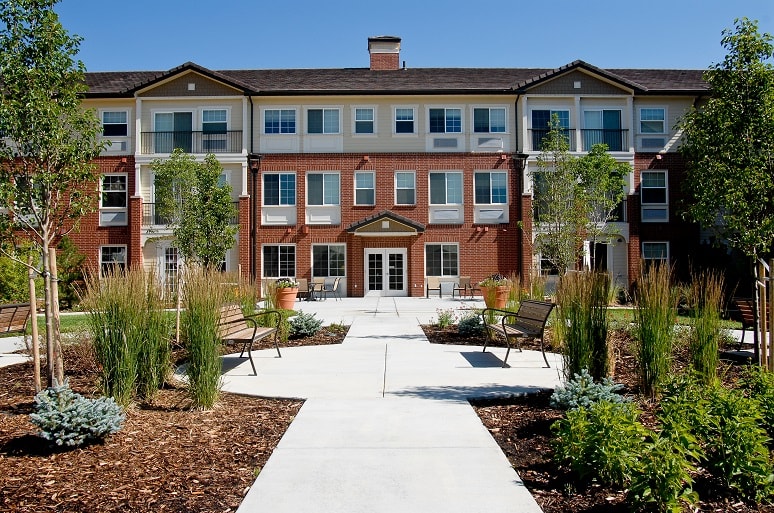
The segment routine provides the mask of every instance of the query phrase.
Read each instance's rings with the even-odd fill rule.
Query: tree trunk
[[[50,266],[51,278],[51,301],[52,323],[54,328],[53,339],[55,347],[55,370],[58,383],[62,384],[64,381],[64,373],[62,352],[61,343],[61,328],[59,310],[58,279],[57,257],[56,248],[52,247],[49,253],[51,262]]]
[[[35,392],[36,394],[42,390],[41,381],[41,370],[39,344],[37,317],[37,306],[35,280],[35,272],[33,268],[33,257],[31,253],[28,256],[29,293],[31,312],[31,346],[33,361],[33,379]]]

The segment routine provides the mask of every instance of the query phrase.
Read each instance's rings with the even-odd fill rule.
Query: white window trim
[[[305,205],[315,207],[340,207],[341,203],[341,173],[338,171],[307,171],[305,174],[306,185],[305,183],[306,192]],[[309,193],[310,189],[309,184],[309,175],[323,175],[323,204],[309,204]],[[338,203],[333,204],[331,203],[325,203],[325,182],[324,175],[334,175],[338,177]]]
[[[394,204],[396,206],[415,206],[417,203],[417,190],[416,171],[412,170],[395,170],[393,177]],[[399,173],[403,173],[412,174],[414,178],[414,183],[413,187],[414,195],[414,203],[398,203],[397,200],[398,193],[397,176]],[[407,190],[403,188],[399,190]]]
[[[346,243],[313,243],[310,248],[311,260],[311,270],[313,278],[332,277],[342,278],[346,277],[347,273],[347,252]],[[344,274],[340,276],[335,276],[328,273],[324,276],[318,276],[314,274],[314,248],[318,247],[322,247],[329,248],[333,246],[339,247],[343,248],[344,262]],[[327,271],[330,272],[330,259],[328,263],[329,265]],[[328,254],[330,255],[329,249]]]
[[[637,134],[647,137],[652,136],[656,137],[662,135],[666,136],[669,131],[667,125],[668,119],[668,110],[666,106],[656,105],[651,106],[642,106],[638,107],[637,112]],[[662,132],[642,132],[642,110],[646,109],[661,109],[664,111],[663,130]]]
[[[376,201],[376,177],[374,171],[357,171],[353,173],[353,205],[358,207],[361,206],[371,206],[375,205]],[[366,204],[357,202],[357,190],[373,190],[374,202]],[[358,188],[357,183],[357,174],[370,174],[372,178],[373,187],[369,189],[363,188]]]
[[[549,120],[554,112],[568,112],[568,125],[565,129],[569,130],[573,129],[573,108],[566,106],[559,107],[543,106],[532,106],[529,110],[528,124],[530,129],[548,130],[548,126],[544,127],[533,127],[533,111],[549,111]]]
[[[99,204],[99,226],[127,226],[129,221],[128,219],[129,201],[129,181],[127,173],[108,173],[100,175],[99,184],[99,196],[98,200]],[[120,176],[125,177],[126,188],[124,193],[126,200],[126,206],[122,207],[103,207],[102,204],[104,178],[109,176],[111,177]],[[120,222],[110,223],[112,222],[103,223],[101,214],[104,212],[109,213],[126,213],[126,222]]]
[[[474,205],[508,205],[510,200],[511,195],[508,171],[484,170],[475,170],[473,178],[473,201]],[[490,188],[489,193],[490,199],[490,203],[477,203],[475,194],[476,174],[506,174],[506,197],[504,203],[499,203],[491,202],[492,191],[491,186],[491,176],[490,179]]]
[[[99,262],[100,276],[102,275],[102,270],[103,264],[107,264],[108,262],[103,261],[103,249],[108,248],[124,248],[124,253],[125,259],[123,263],[124,269],[128,269],[128,248],[126,244],[107,244],[103,245],[100,245],[98,251],[98,258]]]
[[[509,121],[509,110],[507,105],[495,105],[475,104],[470,107],[469,115],[470,117],[470,134],[477,135],[492,134],[494,135],[507,134],[511,133]],[[489,132],[475,132],[475,109],[486,109],[490,111]],[[505,112],[505,132],[491,132],[491,109],[503,109]]]
[[[391,129],[393,137],[417,137],[419,133],[419,128],[418,124],[419,122],[417,114],[418,110],[418,105],[394,105],[392,108],[392,123]],[[413,132],[409,133],[396,133],[397,111],[399,109],[412,109],[413,113]]]
[[[426,133],[429,135],[465,135],[466,132],[465,127],[465,117],[466,113],[463,105],[427,105],[425,111],[425,121]],[[444,132],[430,132],[430,109],[444,109]],[[446,110],[454,109],[460,111],[460,130],[457,132],[450,132],[446,131]]]
[[[376,105],[353,105],[351,108],[351,133],[353,137],[375,137],[378,133],[378,109]],[[373,116],[373,132],[369,133],[356,133],[356,113],[358,109],[368,109],[372,110]]]
[[[437,275],[428,275],[427,248],[430,246],[456,246],[457,250],[457,268],[458,274],[460,267],[460,244],[455,242],[426,242],[424,249],[424,268],[425,276],[432,276],[441,278],[458,277],[460,274],[450,275],[452,274],[446,275],[443,274],[443,249],[441,252],[442,257],[441,268],[441,274]]]
[[[448,170],[430,170],[427,175],[428,185],[428,205],[432,207],[445,206],[460,206],[464,204],[465,195],[464,186],[464,175],[462,171]],[[446,203],[431,203],[431,192],[430,175],[433,174],[442,174],[446,175],[455,174],[460,176],[462,187],[461,191],[462,197],[460,203],[452,203],[448,202],[448,177],[445,182],[446,188],[445,193],[446,199]]]
[[[198,121],[199,125],[198,127],[200,131],[203,131],[204,121],[203,117],[204,111],[226,111],[226,124],[227,126],[226,131],[231,130],[231,125],[232,115],[230,106],[208,106],[197,109],[199,110]]]
[[[640,194],[641,222],[646,223],[665,223],[669,222],[670,215],[669,208],[669,177],[668,170],[656,169],[647,169],[640,172]],[[642,198],[642,193],[643,187],[642,183],[643,173],[654,172],[664,173],[665,183],[665,203],[645,203]],[[665,218],[655,219],[646,219],[644,215],[644,211],[649,210],[658,210],[664,209],[666,212]]]
[[[643,241],[641,247],[641,258],[643,262],[648,261],[653,261],[651,262],[660,261],[662,259],[648,258],[645,257],[645,246],[649,244],[664,244],[666,247],[666,256],[664,261],[668,263],[670,260],[670,245],[669,241]]]
[[[156,115],[161,114],[190,113],[192,116],[192,124],[191,129],[192,131],[196,129],[197,117],[197,109],[191,108],[182,108],[178,109],[151,109],[152,132],[156,132]],[[199,115],[199,120],[201,117]]]
[[[278,243],[266,243],[261,245],[260,253],[261,265],[261,279],[268,279],[270,280],[286,276],[281,275],[279,276],[266,276],[266,267],[264,257],[264,249],[267,247],[294,247],[295,251],[294,252],[294,276],[289,276],[294,278],[298,271],[298,248],[296,244]]]
[[[342,106],[320,105],[311,105],[303,107],[304,117],[304,134],[311,136],[325,136],[340,135],[343,133]],[[308,114],[310,110],[323,110],[323,132],[319,133],[310,133],[309,131]],[[337,111],[338,117],[338,132],[324,132],[324,110],[333,110]],[[296,127],[298,131],[298,122]]]
[[[261,208],[285,208],[295,206],[298,204],[298,178],[296,172],[288,171],[272,171],[270,172],[261,173]],[[295,189],[295,201],[292,205],[288,204],[269,205],[265,203],[265,193],[266,189],[263,177],[267,175],[292,175],[294,179]]]
[[[110,139],[115,138],[126,138],[130,137],[132,133],[132,129],[131,127],[133,119],[131,117],[131,109],[115,108],[103,108],[98,111],[99,114],[100,124],[104,128],[104,119],[103,114],[109,112],[124,112],[126,115],[127,134],[124,136],[112,135],[101,135],[102,138],[106,138]]]
[[[272,137],[283,136],[287,137],[290,136],[298,136],[299,132],[299,108],[296,106],[266,106],[260,108],[260,134],[266,136]],[[265,117],[266,111],[274,111],[276,110],[291,110],[295,112],[295,131],[291,133],[267,133],[266,130]]]

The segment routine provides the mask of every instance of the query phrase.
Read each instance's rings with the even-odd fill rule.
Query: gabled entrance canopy
[[[373,237],[398,236],[408,236],[417,235],[425,231],[425,225],[422,224],[388,210],[385,210],[381,212],[352,223],[347,229],[348,233],[358,236]]]

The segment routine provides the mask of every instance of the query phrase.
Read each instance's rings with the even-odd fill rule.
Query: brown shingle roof
[[[87,73],[88,96],[132,96],[135,91],[183,71],[190,69],[230,84],[251,95],[285,95],[324,94],[333,95],[356,94],[489,94],[521,92],[537,83],[580,66],[627,86],[641,94],[698,93],[707,91],[707,85],[702,79],[702,70],[599,69],[579,60],[557,69],[526,68],[413,68],[385,71],[373,71],[367,68],[236,70],[212,71],[190,62],[168,71],[140,71]]]

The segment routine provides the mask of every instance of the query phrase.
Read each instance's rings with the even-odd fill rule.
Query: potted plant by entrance
[[[480,289],[486,305],[489,308],[497,308],[501,309],[506,306],[511,285],[510,281],[501,274],[497,273],[486,277],[486,278],[478,283],[479,290]]]
[[[274,292],[275,306],[280,309],[292,310],[293,309],[298,291],[298,282],[291,278],[279,278],[274,284]]]

